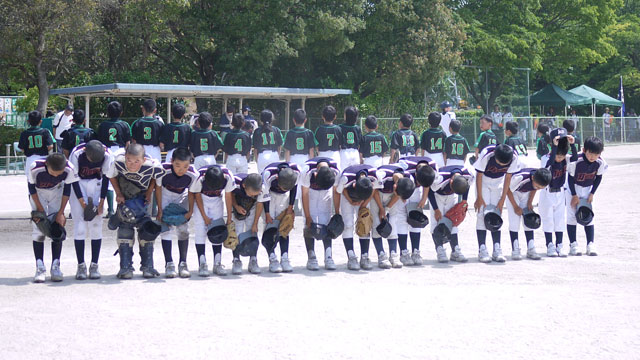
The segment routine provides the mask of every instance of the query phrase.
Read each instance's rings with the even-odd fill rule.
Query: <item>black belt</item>
[[[564,188],[548,188],[548,191],[552,193],[556,193],[561,191]]]

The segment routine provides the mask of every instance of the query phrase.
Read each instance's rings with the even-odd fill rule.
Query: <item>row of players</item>
[[[293,206],[298,190],[301,194],[305,220],[304,239],[308,254],[307,269],[319,269],[313,239],[323,241],[325,269],[336,269],[332,256],[332,240],[341,235],[347,252],[349,269],[372,269],[368,243],[372,237],[380,268],[420,264],[420,232],[429,222],[422,209],[431,205],[431,230],[439,261],[466,261],[459,244],[456,224],[444,216],[458,203],[465,204],[474,175],[461,165],[439,167],[429,156],[402,156],[397,163],[375,167],[367,164],[350,165],[341,171],[333,159],[321,156],[307,160],[303,167],[288,161],[270,163],[260,174],[233,173],[226,167],[214,164],[195,169],[191,164],[193,154],[186,148],[175,148],[170,162],[162,164],[146,155],[144,146],[133,144],[115,155],[95,139],[74,149],[68,162],[61,154],[50,154],[46,159],[34,161],[28,176],[30,196],[34,212],[53,215],[44,221],[34,215],[33,244],[37,267],[35,281],[44,281],[46,272],[43,261],[44,235],[52,238],[52,281],[62,280],[59,264],[62,240],[66,237],[64,209],[70,200],[74,221],[74,236],[79,266],[76,278],[85,279],[84,243],[87,236],[93,241],[89,278],[99,278],[98,259],[102,236],[101,212],[109,183],[113,186],[119,206],[116,216],[109,218],[109,229],[116,230],[120,263],[119,278],[132,278],[132,262],[135,228],[138,233],[143,276],[159,276],[153,265],[154,240],[160,235],[165,258],[165,275],[187,277],[188,222],[193,216],[200,275],[209,275],[205,252],[206,239],[213,244],[215,275],[227,274],[220,258],[223,244],[233,250],[232,274],[242,273],[241,256],[249,256],[249,272],[261,272],[257,262],[259,218],[266,224],[261,241],[269,256],[271,272],[292,271],[289,259],[289,233],[293,223]],[[506,144],[484,147],[475,164],[478,258],[482,262],[504,262],[500,239],[501,213],[507,199],[513,259],[522,259],[517,233],[524,217],[527,257],[538,260],[533,240],[533,229],[541,223],[536,214],[531,215],[534,192],[541,190],[540,207],[549,256],[567,256],[562,246],[563,222],[566,216],[571,255],[577,255],[576,224],[585,226],[588,255],[595,255],[591,202],[607,165],[600,157],[604,145],[595,136],[586,140],[583,153],[576,152],[574,139],[561,129],[554,129],[551,154],[546,165],[540,169],[522,168],[517,152]],[[155,191],[159,209],[156,221],[147,216],[147,207]],[[171,254],[172,237],[177,237],[180,256],[177,273]],[[489,256],[485,241],[487,229],[492,233],[493,253]],[[354,230],[359,239],[361,252],[359,262],[354,249]],[[444,245],[450,242],[451,254],[448,258]],[[383,247],[382,238],[388,240],[388,253]],[[567,159],[568,147],[573,149],[572,159]],[[554,231],[557,237],[555,246],[550,238]],[[571,195],[568,202],[565,198],[565,187]],[[280,245],[280,259],[274,252]]]

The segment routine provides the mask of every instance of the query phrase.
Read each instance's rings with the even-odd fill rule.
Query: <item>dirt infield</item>
[[[32,284],[35,268],[28,221],[20,218],[0,220],[0,320],[0,359],[61,358],[157,358],[330,359],[334,358],[497,359],[636,359],[640,350],[640,263],[638,259],[640,217],[640,144],[606,148],[603,157],[611,164],[594,199],[596,239],[600,256],[511,261],[508,255],[506,264],[481,264],[477,260],[474,216],[468,216],[460,230],[461,248],[470,261],[466,264],[437,264],[431,235],[423,233],[421,247],[425,263],[422,267],[354,272],[346,269],[346,256],[341,239],[335,240],[334,257],[339,270],[310,272],[305,269],[306,257],[299,217],[291,239],[290,257],[295,271],[290,274],[269,274],[265,249],[258,251],[263,274],[253,276],[245,272],[242,276],[178,279],[143,279],[138,271],[133,280],[121,281],[114,278],[118,268],[113,231],[106,230],[100,259],[101,281],[74,281],[76,263],[73,241],[65,241],[62,256],[63,283]],[[0,199],[0,213],[24,218],[23,204],[16,204],[23,196],[14,194]],[[188,261],[191,271],[198,270],[193,238],[190,243]],[[163,274],[164,261],[158,240],[155,253],[156,268]],[[544,253],[544,237],[540,230],[535,232],[538,253]],[[17,187],[15,178],[0,178],[0,188]],[[506,226],[502,236],[504,254],[511,255]],[[231,252],[224,249],[222,262],[231,269]],[[578,228],[579,249],[585,250],[584,232]],[[45,263],[49,274],[50,246],[45,244]],[[213,255],[209,246],[206,253],[211,266]],[[88,242],[86,257],[91,257]]]

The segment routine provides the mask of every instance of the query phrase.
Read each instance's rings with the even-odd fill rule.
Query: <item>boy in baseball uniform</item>
[[[384,154],[386,154],[389,150],[389,145],[384,135],[377,132],[378,125],[376,117],[372,115],[368,115],[364,123],[366,132],[362,138],[362,142],[360,146],[360,151],[361,163],[369,165],[376,168],[382,166]]]

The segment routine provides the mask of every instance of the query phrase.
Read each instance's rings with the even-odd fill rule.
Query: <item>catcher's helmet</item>
[[[238,235],[238,244],[235,250],[241,256],[252,256],[256,255],[259,245],[259,240],[256,233],[252,233],[251,231],[247,231],[242,233]]]
[[[500,230],[503,223],[503,221],[500,214],[495,206],[491,205],[492,206],[486,206],[484,212],[483,211],[484,217],[484,223],[487,230],[492,232]]]
[[[429,222],[428,217],[424,214],[423,209],[419,208],[416,203],[411,203],[406,206],[407,214],[407,222],[411,227],[418,228],[424,228]]]
[[[57,222],[53,221],[50,226],[50,235],[53,242],[61,242],[65,240],[66,238],[66,229]]]
[[[443,109],[447,108],[448,107],[452,107],[452,104],[448,101],[444,101],[440,104],[440,108]]]
[[[449,238],[451,234],[453,226],[451,220],[444,216],[438,223],[434,229],[432,236],[437,241],[441,243],[445,243],[449,242]]]
[[[297,176],[295,172],[289,167],[284,167],[279,170],[277,179],[278,181],[278,185],[282,190],[287,191],[291,190],[296,184],[297,180]]]
[[[525,208],[522,215],[524,224],[527,228],[532,229],[538,229],[541,225],[541,219],[540,215],[532,211],[527,208]]]
[[[305,238],[320,240],[326,239],[328,236],[327,230],[327,225],[324,225],[316,223],[311,223],[309,227],[305,227],[303,233]]]
[[[376,232],[381,236],[379,237],[385,238],[389,237],[392,231],[392,226],[390,222],[388,221],[387,217],[386,217],[381,220],[380,224],[376,227]]]
[[[575,214],[578,224],[585,226],[592,222],[594,215],[592,208],[592,204],[588,203],[586,199],[581,199],[577,207],[576,214]]]
[[[162,225],[148,217],[143,219],[139,226],[139,230],[138,235],[141,240],[150,241],[154,241],[162,231]]]
[[[227,239],[228,235],[228,231],[224,221],[221,217],[220,219],[213,220],[208,226],[207,236],[209,241],[214,245],[220,245]]]
[[[331,218],[328,224],[327,225],[327,230],[326,231],[329,238],[334,239],[335,239],[341,235],[344,230],[344,222],[342,217],[340,214],[336,214],[331,217]]]

